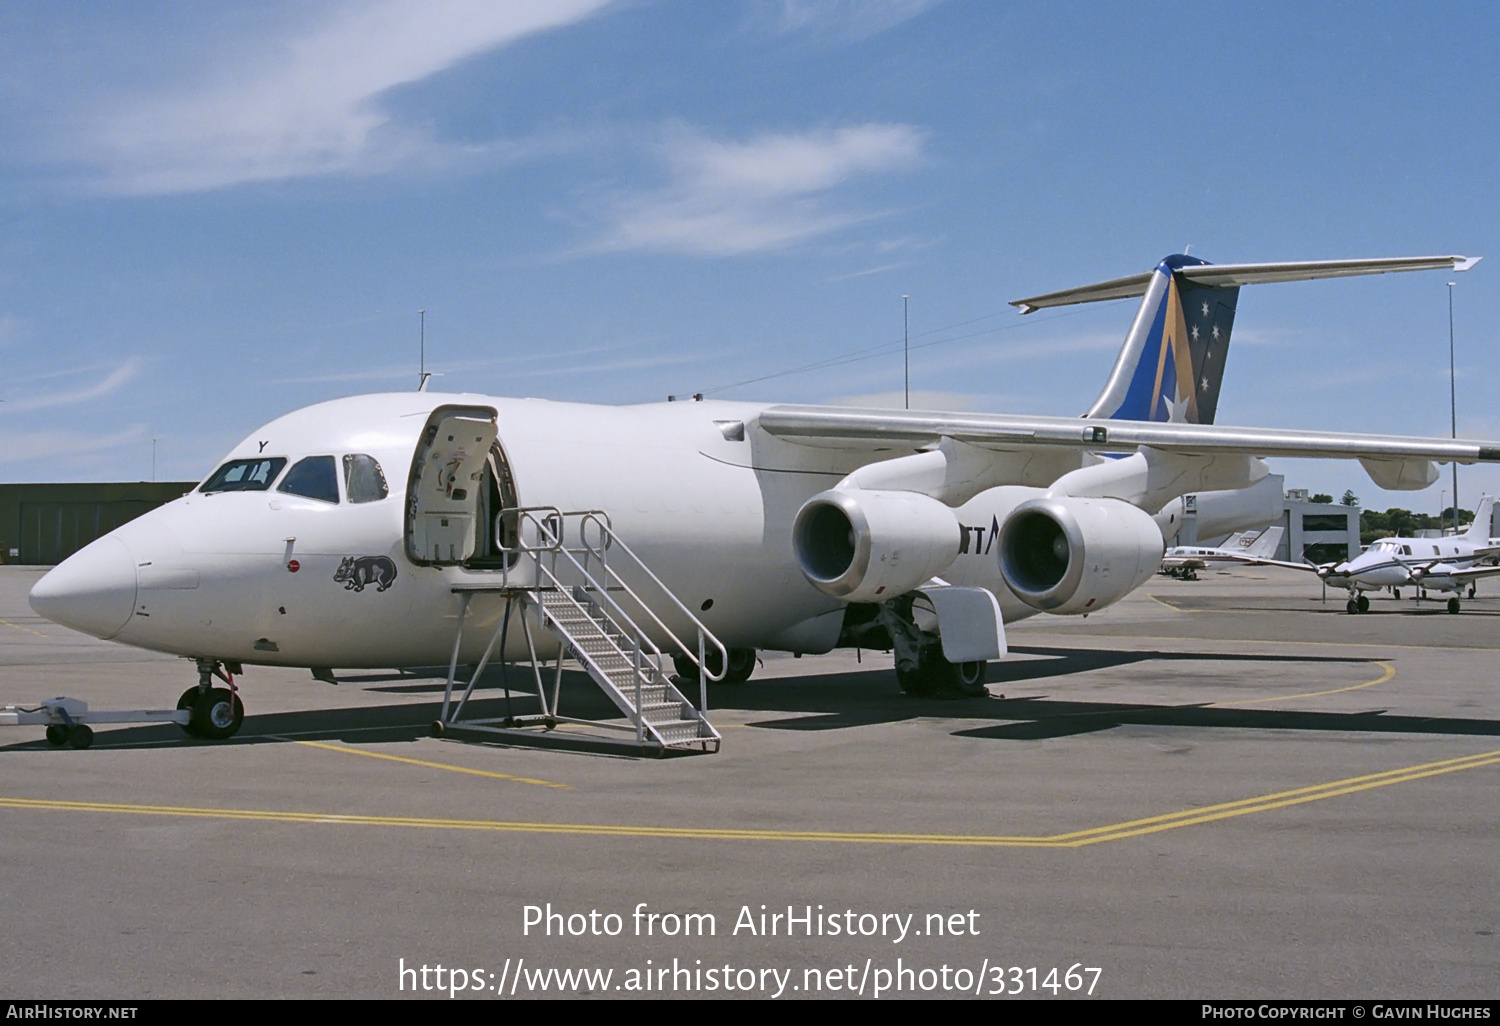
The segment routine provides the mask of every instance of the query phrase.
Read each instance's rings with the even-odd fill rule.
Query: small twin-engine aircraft
[[[234,677],[249,663],[313,669],[450,665],[442,721],[456,722],[468,693],[449,711],[457,667],[471,665],[473,682],[492,659],[531,661],[546,723],[555,720],[563,654],[577,660],[619,707],[642,744],[718,744],[704,715],[705,681],[749,677],[758,649],[820,654],[840,646],[894,649],[898,684],[909,693],[982,694],[985,662],[1005,654],[1004,623],[1039,613],[1088,615],[1106,608],[1152,577],[1161,562],[1168,505],[1186,493],[1249,487],[1266,475],[1265,456],[1357,458],[1382,488],[1424,488],[1437,478],[1433,461],[1500,462],[1500,443],[1212,425],[1240,285],[1472,265],[1464,256],[1229,266],[1173,255],[1145,274],[1016,302],[1022,311],[1124,297],[1145,296],[1102,394],[1083,419],[706,401],[615,407],[422,391],[342,398],[289,413],[250,433],[195,490],[88,545],[39,580],[29,600],[40,615],[93,636],[196,659],[200,681],[180,697],[190,734],[228,738],[244,716]],[[675,685],[699,681],[698,708]],[[556,659],[550,699],[541,667]]]
[[[1315,573],[1325,582],[1351,592],[1345,608],[1349,614],[1368,612],[1370,602],[1365,592],[1392,588],[1398,599],[1400,587],[1417,587],[1419,596],[1427,591],[1454,592],[1447,600],[1448,613],[1459,613],[1461,604],[1457,593],[1468,587],[1470,599],[1476,595],[1478,578],[1500,573],[1500,566],[1479,564],[1500,554],[1500,545],[1494,544],[1489,532],[1495,499],[1487,496],[1481,499],[1473,522],[1463,534],[1433,538],[1411,538],[1393,537],[1375,540],[1363,553],[1348,561],[1318,565],[1263,559],[1245,559],[1256,564],[1283,566]]]
[[[1244,531],[1231,536],[1219,546],[1175,546],[1166,550],[1159,573],[1187,580],[1196,580],[1196,572],[1214,564],[1242,563],[1248,560],[1259,560],[1273,556],[1285,529],[1279,526],[1270,526],[1257,531]]]

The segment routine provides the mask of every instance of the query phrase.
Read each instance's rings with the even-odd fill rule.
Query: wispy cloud
[[[776,20],[779,31],[812,33],[840,41],[855,41],[886,31],[938,5],[943,0],[781,0],[777,6]]]
[[[824,279],[825,283],[835,283],[883,273],[909,265],[908,261],[898,263],[892,263],[835,276]]]
[[[361,370],[268,379],[268,384],[304,384],[372,381],[400,381],[415,382],[418,376],[417,372],[408,366],[398,368],[394,367],[372,368]]]
[[[93,385],[67,392],[15,397],[11,397],[0,410],[9,413],[21,412],[75,404],[99,398],[115,391],[135,376],[139,370],[140,360],[132,358],[116,368],[101,381]]]
[[[638,250],[721,256],[776,250],[869,220],[880,214],[835,207],[828,196],[836,187],[858,176],[907,170],[922,162],[925,132],[910,125],[873,123],[799,133],[765,134],[746,141],[719,141],[685,129],[672,132],[660,150],[670,170],[670,182],[661,189],[619,200],[608,214],[612,226],[594,248],[607,251]]]
[[[111,435],[59,432],[0,433],[0,464],[13,464],[58,457],[107,452],[139,440],[145,436],[145,425],[136,425],[123,431]]]
[[[449,384],[456,390],[468,390],[476,373],[497,367],[504,367],[506,380],[576,374],[580,366],[586,366],[592,372],[676,365],[714,359],[713,354],[660,354],[637,357],[622,355],[635,348],[634,344],[625,343],[568,348],[566,361],[560,361],[558,353],[553,351],[512,353],[490,358],[447,361],[432,365],[430,391],[443,391]],[[389,381],[408,383],[414,388],[418,373],[415,367],[387,365],[357,370],[301,375],[269,379],[268,384],[305,384]],[[446,386],[441,379],[446,377],[450,379]]]
[[[923,390],[910,392],[910,409],[950,412],[964,412],[974,409],[975,396],[969,394]],[[827,400],[828,405],[880,409],[902,409],[906,404],[906,392],[894,391],[834,398]]]
[[[23,327],[23,323],[20,318],[12,314],[0,314],[0,349],[10,345],[21,337]]]
[[[335,173],[382,171],[414,158],[426,147],[416,132],[395,123],[378,104],[379,95],[395,86],[419,81],[471,57],[536,33],[573,24],[598,12],[612,0],[431,0],[422,4],[384,0],[375,3],[345,4],[337,14],[299,36],[269,41],[259,52],[221,69],[221,81],[188,83],[165,95],[135,96],[103,120],[78,156],[103,168],[108,190],[141,195],[199,191],[240,183]]]

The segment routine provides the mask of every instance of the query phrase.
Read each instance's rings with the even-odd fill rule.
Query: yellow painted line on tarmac
[[[48,637],[45,633],[28,628],[4,619],[0,619],[0,624],[14,629],[40,637]]]
[[[608,824],[556,823],[379,816],[312,812],[187,807],[0,797],[0,808],[45,811],[71,811],[314,824],[461,830],[469,831],[677,839],[1041,848],[1077,848],[1269,811],[1446,774],[1500,765],[1500,749],[1473,755],[1333,781],[1317,785],[1079,831],[1043,836],[1025,836],[740,829]]]
[[[1168,609],[1176,612],[1189,613],[1194,612],[1191,610],[1186,610],[1174,605],[1167,601],[1153,594],[1148,593],[1144,593],[1146,597]]]
[[[385,760],[452,772],[498,779],[560,789],[572,789],[572,785],[544,780],[458,766],[368,751],[352,747],[312,741],[294,741],[297,744],[337,752]]]
[[[1360,684],[1327,690],[1284,696],[1277,696],[1230,702],[1220,702],[1212,703],[1213,707],[1245,706],[1246,705],[1285,701],[1329,695],[1363,689],[1385,683],[1395,677],[1396,671],[1392,664],[1382,661],[1376,661],[1376,665],[1383,667],[1384,673],[1376,679]]]
[[[1076,846],[1108,840],[1116,840],[1255,813],[1268,811],[1454,772],[1500,765],[1500,750],[1424,764],[1320,784],[1232,802],[1116,824],[1106,827],[1053,836],[1049,840],[1063,846]]]
[[[1440,650],[1445,653],[1457,651],[1496,652],[1497,648],[1493,646],[1442,644],[1421,645],[1381,642],[1338,642],[1313,640],[1237,638],[1224,638],[1213,641],[1216,646],[1252,646],[1269,645],[1293,647],[1302,646],[1345,648],[1385,651],[1392,649],[1422,651]],[[1091,634],[1083,630],[1061,632],[1053,630],[1016,630],[1014,634],[1007,634],[1012,644],[1023,647],[1034,641],[1074,641],[1084,640],[1097,643],[1108,642],[1172,642],[1187,645],[1201,645],[1204,639],[1179,635]],[[1207,652],[1199,647],[1189,651],[1204,652],[1204,659],[1213,659],[1220,648]],[[1122,647],[1114,650],[1134,652],[1152,651],[1148,649]],[[1008,624],[1007,631],[1015,630]]]

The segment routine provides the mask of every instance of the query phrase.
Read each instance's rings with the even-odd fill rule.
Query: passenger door
[[[487,459],[497,434],[493,410],[448,408],[435,411],[424,430],[413,459],[408,490],[407,553],[414,562],[431,565],[460,564],[474,554],[485,489],[484,473]]]

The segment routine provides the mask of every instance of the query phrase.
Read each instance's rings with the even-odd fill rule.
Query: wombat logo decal
[[[346,590],[363,591],[366,585],[375,584],[377,592],[384,592],[392,585],[397,576],[397,568],[393,560],[385,556],[350,556],[343,559],[333,578],[337,582],[344,582]]]

